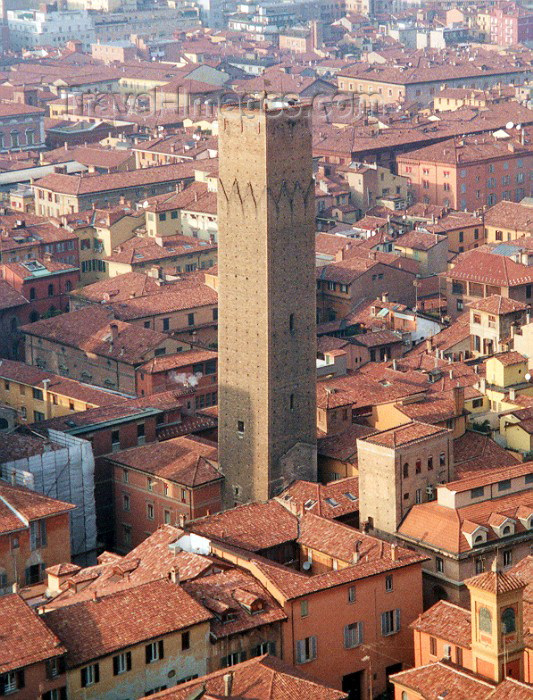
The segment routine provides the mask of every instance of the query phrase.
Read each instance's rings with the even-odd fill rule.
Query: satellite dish
[[[302,568],[304,571],[308,571],[310,570],[312,566],[311,562],[307,561],[305,561],[302,566]]]
[[[528,371],[528,373],[526,373],[525,378],[527,382],[528,380],[528,383],[531,379],[531,375]]]
[[[149,202],[146,200],[145,200],[142,205],[145,209],[149,207]]]
[[[505,129],[512,129],[514,127],[514,123],[511,121],[507,122]]]

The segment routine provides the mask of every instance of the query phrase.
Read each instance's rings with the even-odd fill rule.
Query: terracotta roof
[[[509,366],[518,364],[527,363],[527,357],[516,351],[511,351],[503,353],[492,356],[496,359],[504,366]]]
[[[139,271],[132,271],[93,283],[85,286],[72,292],[73,295],[96,302],[109,301],[121,301],[151,293],[156,293],[160,291],[161,286],[159,281],[147,274]]]
[[[533,686],[509,677],[501,682],[490,696],[490,700],[533,700]]]
[[[102,388],[85,384],[72,379],[51,373],[38,367],[12,360],[2,359],[0,363],[0,378],[26,385],[40,388],[44,387],[43,381],[48,380],[46,388],[49,393],[65,396],[95,406],[114,405],[126,400],[125,397]]]
[[[183,584],[183,589],[207,609],[215,614],[210,625],[211,633],[218,639],[236,634],[241,634],[258,627],[288,619],[283,609],[267,591],[250,573],[236,569],[230,570],[201,577]],[[240,603],[249,604],[256,599],[262,602],[263,606],[261,610],[253,613],[245,609]],[[221,619],[216,615],[222,611],[233,612],[232,620]]]
[[[287,698],[306,698],[306,700],[342,700],[348,697],[345,693],[329,687],[319,681],[311,680],[297,668],[271,656],[262,656],[231,666],[232,680],[232,697],[248,700],[287,700]],[[188,700],[197,692],[205,687],[207,692],[202,696],[207,699],[224,697],[224,676],[228,673],[228,669],[223,669],[150,696],[155,700]]]
[[[35,455],[39,455],[47,451],[62,449],[62,446],[47,439],[42,436],[20,432],[13,432],[11,433],[3,433],[0,442],[0,464],[26,458]]]
[[[462,479],[481,474],[487,469],[494,469],[519,463],[519,459],[488,436],[474,431],[467,431],[458,438],[454,439],[454,463],[457,476]]]
[[[526,232],[533,233],[533,208],[520,203],[503,200],[490,207],[485,213],[484,220],[486,226],[496,227],[500,227],[505,230],[511,230],[519,232]]]
[[[164,372],[189,366],[190,365],[217,359],[218,355],[216,351],[197,349],[192,349],[188,351],[184,351],[170,355],[159,356],[153,358],[138,368],[141,372],[152,373]]]
[[[417,630],[467,649],[471,649],[471,610],[461,607],[448,601],[440,600],[420,615],[411,623],[410,627]]]
[[[465,584],[470,588],[474,588],[497,594],[510,592],[515,590],[519,590],[525,588],[527,584],[521,577],[511,573],[506,573],[499,571],[489,571],[465,580]]]
[[[446,489],[459,493],[467,491],[480,486],[495,484],[501,481],[516,478],[527,475],[533,474],[533,461],[529,461],[524,463],[519,462],[503,467],[494,467],[488,464],[486,470],[477,473],[468,477],[455,481],[447,482]]]
[[[207,306],[217,305],[218,295],[216,291],[199,280],[185,278],[171,285],[161,287],[157,293],[141,297],[132,298],[119,302],[112,302],[108,305],[116,317],[125,321],[148,317],[156,315]]]
[[[57,173],[46,175],[33,183],[35,187],[42,188],[59,193],[77,196],[116,190],[122,190],[132,187],[139,187],[162,182],[177,182],[184,179],[192,179],[194,175],[194,164],[190,162],[174,164],[141,169],[124,172],[102,174],[98,175],[72,175]]]
[[[317,441],[317,451],[319,455],[343,461],[348,461],[353,464],[357,464],[357,440],[365,437],[374,433],[374,429],[368,426],[355,424],[351,424],[347,429],[340,433],[332,436],[319,438]]]
[[[59,576],[72,575],[78,573],[81,569],[81,567],[73,563],[65,562],[66,563],[61,563],[54,566],[48,567],[44,570],[47,574],[55,576]]]
[[[413,421],[413,422],[383,431],[363,439],[368,442],[390,448],[399,447],[421,441],[439,435],[444,435],[450,431],[436,426]]]
[[[73,265],[53,260],[48,260],[38,258],[24,262],[3,262],[1,267],[9,270],[22,280],[35,278],[37,276],[31,265],[37,263],[41,266],[39,271],[38,278],[44,277],[44,269],[49,273],[45,277],[50,277],[56,274],[61,274],[67,272],[73,272],[78,270],[79,268]]]
[[[18,594],[10,594],[0,597],[0,616],[2,620],[2,634],[0,638],[0,673],[4,673],[44,661],[51,658],[63,655],[66,651],[60,641],[44,622],[22,599]]]
[[[205,443],[197,438],[185,436],[148,444],[114,453],[108,458],[115,463],[177,482],[188,487],[196,487],[223,478],[222,473],[218,470],[217,461],[217,449],[211,444]]]
[[[328,484],[314,483],[308,481],[298,480],[289,486],[278,498],[290,506],[294,505],[298,512],[310,512],[327,518],[334,519],[357,512],[359,508],[359,476],[355,476],[329,482]]]
[[[7,281],[0,279],[0,310],[5,310],[26,305],[29,303],[27,299],[10,285]]]
[[[461,667],[457,667],[442,661],[433,663],[397,673],[390,677],[391,681],[401,686],[412,690],[425,700],[438,700],[443,697],[449,700],[487,700],[494,689],[494,685],[485,679],[470,672]]]
[[[177,584],[172,583],[167,577],[115,593],[76,603],[50,611],[43,616],[45,622],[67,647],[67,667],[72,668],[119,650],[208,621],[212,616]]]
[[[506,256],[483,251],[473,250],[459,256],[451,270],[447,274],[448,279],[457,280],[464,280],[498,286],[509,287],[530,284],[533,280],[533,268],[518,263]]]
[[[528,308],[527,304],[510,298],[497,295],[492,295],[474,302],[473,302],[468,305],[471,309],[477,310],[496,315],[502,315],[522,311]]]
[[[352,338],[352,342],[357,345],[361,345],[367,347],[375,347],[397,343],[403,343],[402,338],[400,334],[390,330],[385,329],[383,330],[377,330],[365,333],[358,334]]]
[[[410,249],[426,251],[434,247],[440,243],[445,242],[446,244],[446,239],[442,236],[417,230],[413,230],[398,237],[394,242],[394,246],[397,248],[410,248]]]
[[[274,500],[263,503],[257,502],[236,507],[219,514],[204,517],[196,520],[189,525],[192,531],[206,537],[212,537],[254,552],[266,549],[288,541],[296,540],[298,533],[298,523],[296,517],[283,506]],[[276,527],[271,526],[275,521]]]
[[[122,362],[132,364],[140,363],[146,359],[146,354],[160,346],[168,339],[168,335],[114,319],[108,310],[92,306],[57,316],[40,320],[21,327],[22,331],[30,335],[41,337],[53,342],[78,348],[86,352],[115,359]],[[116,324],[118,335],[116,341],[112,342],[112,332],[111,323]]]
[[[27,521],[33,521],[69,512],[77,506],[48,497],[22,486],[16,486],[4,481],[0,480],[0,532],[4,533],[27,528]]]
[[[483,527],[487,528],[488,542],[494,542],[499,538],[488,524],[490,517],[496,512],[516,520],[516,533],[521,533],[526,531],[517,517],[517,510],[523,507],[533,508],[533,495],[531,491],[524,490],[499,498],[490,499],[455,509],[441,505],[436,501],[415,505],[409,512],[399,527],[399,533],[407,539],[413,539],[425,546],[432,547],[437,547],[452,553],[470,552],[472,548],[465,536],[464,531],[469,531],[464,523],[471,523],[470,532],[477,527]]]
[[[150,238],[135,236],[118,246],[112,254],[104,259],[109,262],[136,265],[144,265],[184,255],[189,255],[205,251],[216,251],[216,244],[189,236],[178,235],[167,236],[160,241]]]

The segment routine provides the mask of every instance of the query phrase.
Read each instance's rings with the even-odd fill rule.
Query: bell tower
[[[491,570],[464,581],[470,592],[471,601],[472,659],[473,671],[498,683],[508,677],[523,681],[524,670],[523,665],[524,646],[523,631],[523,593],[526,583],[518,576],[497,570],[496,558]]]

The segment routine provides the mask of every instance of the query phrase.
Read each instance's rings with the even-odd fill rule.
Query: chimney
[[[450,369],[449,371],[449,375],[450,379],[453,379],[453,369]]]
[[[117,342],[118,338],[118,324],[114,321],[110,323],[111,337],[111,341],[113,344]]]
[[[352,560],[353,564],[357,564],[359,562],[360,558],[360,542],[359,540],[355,542],[353,555],[352,556]]]
[[[393,561],[397,561],[397,545],[395,544],[391,544],[391,548],[390,553],[392,562]]]
[[[224,697],[231,697],[232,692],[233,678],[233,672],[229,672],[225,674],[224,674],[223,678],[224,682]]]
[[[453,387],[453,399],[454,403],[455,415],[462,415],[464,408],[464,399],[465,395],[464,388],[459,386]]]
[[[179,528],[185,528],[186,518],[185,514],[179,514],[178,517]]]
[[[14,468],[11,473],[11,475],[10,480],[12,485],[16,485],[16,471]]]
[[[383,303],[387,303],[389,299],[389,295],[388,292],[383,292],[381,296],[381,300]]]
[[[397,361],[398,360],[394,359],[392,361],[392,368],[395,372],[397,369]]]
[[[175,584],[179,584],[180,582],[180,571],[178,566],[173,566],[170,570],[168,575],[171,582]]]
[[[427,353],[431,353],[433,349],[433,342],[432,338],[427,338],[426,341],[426,351]]]
[[[509,391],[509,398],[512,402],[513,401],[516,399],[516,389],[512,388]]]

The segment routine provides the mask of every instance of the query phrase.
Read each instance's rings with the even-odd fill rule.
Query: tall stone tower
[[[226,478],[225,507],[256,500],[265,500],[277,494],[296,477],[316,481],[316,323],[314,191],[310,118],[310,107],[299,105],[278,110],[259,103],[255,108],[224,108],[219,116],[219,176],[218,199],[219,251],[219,462]]]

